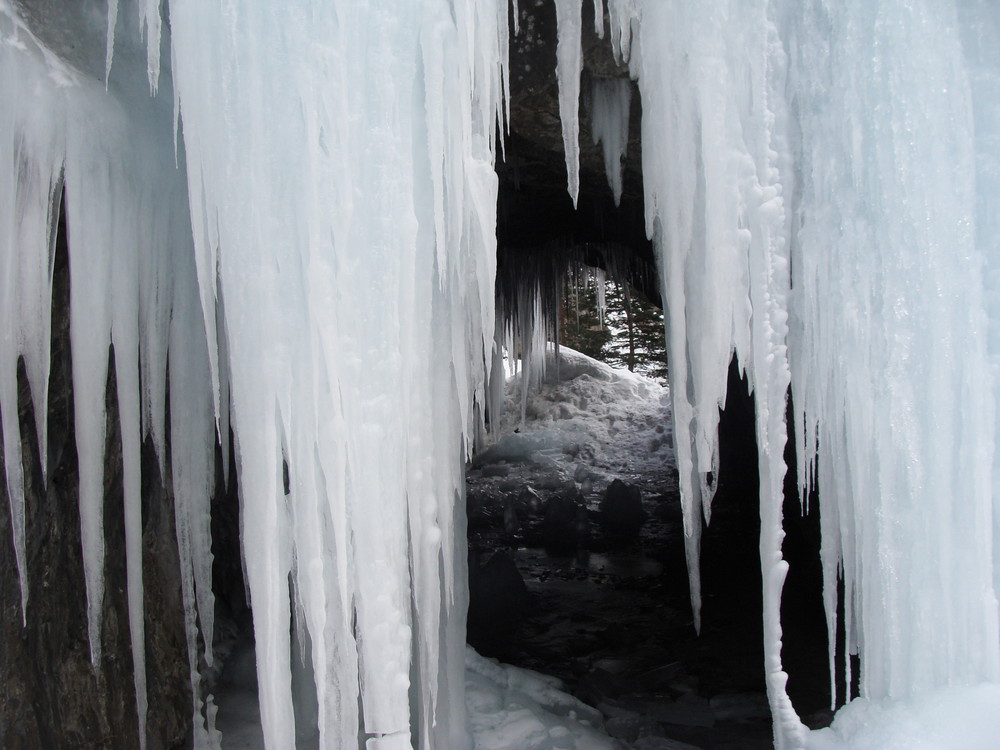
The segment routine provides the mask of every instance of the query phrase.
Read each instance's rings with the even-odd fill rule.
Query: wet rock
[[[525,508],[529,513],[538,513],[541,509],[543,504],[543,500],[540,494],[533,488],[529,486],[524,486],[517,496],[518,505]]]
[[[642,506],[641,491],[637,486],[615,479],[608,487],[600,504],[600,522],[605,531],[612,535],[627,538],[635,538],[645,522],[647,515]]]
[[[527,600],[527,587],[513,560],[501,550],[492,554],[484,565],[478,565],[473,555],[470,555],[469,578],[468,642],[480,653],[491,656],[503,656],[509,648],[520,626]]]
[[[710,700],[710,706],[717,720],[722,721],[742,721],[763,719],[768,720],[772,717],[766,694],[755,692],[750,693],[742,693],[724,694],[713,696]]]
[[[692,727],[713,727],[716,721],[715,716],[707,700],[699,696],[690,694],[683,696],[673,703],[650,703],[647,712],[649,716],[663,723]]]
[[[701,750],[700,747],[683,742],[662,737],[648,736],[637,739],[631,746],[635,750]]]
[[[548,551],[555,554],[568,554],[578,549],[588,539],[588,518],[582,497],[571,495],[559,495],[549,499],[545,506],[541,529],[543,544]]]
[[[521,527],[521,521],[517,506],[516,500],[509,495],[504,497],[503,508],[503,516],[504,530],[507,535],[511,537],[517,534]]]
[[[643,727],[643,720],[637,715],[632,716],[614,717],[607,720],[604,725],[606,731],[608,735],[614,738],[623,740],[631,743],[638,739],[640,732]]]

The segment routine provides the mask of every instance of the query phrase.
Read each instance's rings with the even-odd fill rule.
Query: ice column
[[[174,298],[197,293],[191,251],[185,177],[175,160],[170,99],[150,97],[146,76],[137,76],[120,54],[109,78],[96,80],[111,64],[111,50],[105,57],[103,70],[84,72],[66,67],[24,27],[11,8],[0,8],[4,36],[1,95],[7,106],[0,130],[0,172],[11,188],[3,205],[5,232],[0,250],[5,269],[0,300],[6,335],[0,352],[4,445],[24,600],[27,593],[23,556],[23,507],[15,380],[17,356],[23,356],[34,402],[44,474],[46,402],[54,228],[63,189],[70,250],[70,330],[80,494],[81,534],[91,653],[95,669],[101,669],[105,549],[103,514],[107,377],[112,346],[123,463],[127,602],[140,746],[145,746],[146,693],[142,553],[140,446],[149,437],[166,469],[165,406],[168,355],[175,398],[194,404],[211,393],[201,362],[182,347],[205,348],[202,319],[175,315]],[[213,477],[211,412],[176,409],[171,424],[184,438],[175,437],[175,487],[180,491],[178,534],[195,539],[190,546],[180,545],[182,566],[197,573],[181,577],[199,592],[185,597],[191,664],[198,665],[197,620],[202,624],[204,644],[212,641],[208,496]],[[135,48],[138,32],[133,5],[122,8],[124,27],[117,22],[117,5],[109,6],[108,29],[123,34],[126,53]],[[186,443],[203,452],[200,460],[182,466]],[[192,692],[200,706],[198,670],[192,672]]]
[[[493,139],[505,78],[507,4],[398,0],[373,8],[350,1],[233,8],[230,3],[178,0],[171,3],[172,57],[185,142],[201,299],[206,321],[223,315],[242,496],[244,552],[254,615],[262,722],[268,748],[284,747],[295,732],[290,684],[290,607],[309,635],[321,747],[353,746],[361,735],[369,748],[460,747],[465,743],[461,694],[465,593],[462,510],[463,460],[484,393],[483,362],[492,357],[496,179],[493,170]],[[289,489],[282,487],[282,464],[288,465]]]
[[[632,82],[626,78],[606,78],[592,77],[590,88],[590,107],[591,131],[594,144],[601,143],[606,175],[613,194],[616,206],[620,203],[622,188],[623,160],[627,152],[629,133],[629,121],[632,91]]]
[[[800,113],[795,150],[799,175],[797,248],[793,261],[792,381],[804,487],[814,479],[819,483],[828,619],[835,626],[837,575],[844,576],[847,642],[861,654],[861,695],[873,698],[902,698],[947,685],[995,681],[1000,674],[996,605],[992,574],[994,412],[983,287],[984,255],[991,243],[991,195],[989,126],[995,127],[996,63],[980,58],[972,89],[965,66],[955,3],[858,2],[825,9],[808,5],[789,15],[790,83]],[[967,39],[997,32],[995,11],[966,2]],[[977,201],[976,180],[985,178]]]

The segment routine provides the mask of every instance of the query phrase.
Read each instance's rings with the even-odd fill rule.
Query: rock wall
[[[9,750],[83,748],[105,750],[134,750],[139,747],[125,589],[122,463],[113,364],[107,386],[107,444],[105,470],[106,589],[103,618],[104,655],[97,669],[90,662],[78,506],[77,458],[74,432],[69,333],[69,280],[65,226],[60,225],[54,270],[52,368],[49,386],[47,483],[41,474],[32,398],[23,371],[19,373],[19,407],[25,469],[28,578],[28,599],[23,626],[17,570],[11,532],[10,506],[4,481],[0,483],[0,672],[0,747]],[[178,560],[170,487],[163,484],[154,452],[147,444],[143,449],[143,550],[147,673],[149,686],[148,749],[161,750],[190,746],[191,701],[182,613]]]

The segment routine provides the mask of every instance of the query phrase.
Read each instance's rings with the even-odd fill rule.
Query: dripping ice
[[[294,636],[310,644],[322,743],[354,744],[361,729],[370,747],[467,746],[462,703],[464,572],[461,464],[486,399],[485,363],[495,361],[494,334],[505,322],[494,314],[495,213],[494,132],[506,84],[507,4],[389,2],[377,18],[350,4],[243,9],[231,16],[224,3],[171,0],[169,28],[155,0],[109,5],[107,43],[90,71],[65,66],[0,1],[0,98],[7,103],[0,118],[0,227],[0,411],[22,605],[28,595],[16,372],[22,357],[36,407],[43,458],[54,223],[64,187],[73,287],[71,336],[89,636],[95,665],[101,654],[104,392],[112,349],[126,478],[128,605],[141,728],[144,690],[138,449],[148,435],[165,464],[169,405],[171,461],[197,747],[217,744],[210,701],[202,706],[197,666],[213,631],[208,503],[215,440],[226,451],[232,424],[242,491],[243,541],[255,622],[264,730],[269,747],[281,747],[295,733],[289,657]],[[831,10],[800,3],[607,0],[608,39],[629,66],[641,96],[646,227],[659,252],[692,600],[697,620],[699,534],[711,516],[719,406],[725,401],[726,369],[734,353],[755,391],[760,462],[766,673],[777,747],[850,747],[852,715],[926,706],[938,689],[1000,682],[996,589],[1000,576],[996,483],[997,231],[997,14],[985,2],[845,3]],[[830,731],[808,735],[788,701],[781,659],[781,504],[789,386],[801,491],[820,489],[827,617],[834,630],[837,580],[844,579],[847,639],[861,653],[861,698]],[[582,0],[557,0],[559,99],[570,194],[578,195]],[[631,84],[615,82],[607,100],[593,88],[592,129],[619,175]],[[544,334],[525,317],[524,332],[544,355]],[[417,679],[417,716],[410,716],[410,678]],[[596,1],[594,27],[604,32],[604,6]]]

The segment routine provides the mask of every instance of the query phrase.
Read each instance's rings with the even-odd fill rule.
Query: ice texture
[[[622,191],[623,161],[627,153],[632,86],[631,81],[626,78],[603,78],[594,76],[590,79],[589,104],[593,144],[601,143],[605,170],[609,186],[612,190],[615,204],[619,205]]]
[[[994,197],[977,198],[974,102],[955,4],[928,3],[880,8],[851,2],[834,14],[804,13],[788,29],[802,42],[791,57],[790,85],[799,95],[800,116],[792,151],[802,179],[797,189],[800,252],[793,257],[794,321],[790,341],[799,455],[805,457],[800,485],[818,482],[823,523],[823,555],[827,592],[834,588],[839,568],[844,581],[847,639],[861,654],[862,697],[903,699],[939,686],[998,680],[998,634],[992,570],[994,411],[983,280],[984,260],[997,254],[976,228]],[[979,30],[996,33],[996,13],[982,6],[965,19]],[[834,599],[829,596],[828,619],[835,624]]]
[[[459,747],[467,742],[461,701],[465,587],[462,517],[456,510],[463,491],[462,461],[484,391],[484,363],[492,353],[496,180],[493,168],[493,141],[505,80],[507,4],[388,3],[376,11],[351,2],[239,10],[200,1],[171,3],[172,66],[179,97],[193,218],[195,252],[206,320],[223,317],[242,500],[244,555],[254,617],[263,732],[268,747],[279,747],[295,733],[290,664],[290,611],[294,604],[311,645],[321,747],[353,745],[360,733],[370,747]],[[288,495],[281,486],[284,462],[290,478]]]
[[[558,99],[567,174],[567,189],[575,207],[577,203],[580,184],[579,167],[580,154],[579,145],[579,102],[583,64],[582,39],[582,0],[555,0],[558,29],[557,58]]]
[[[486,419],[499,420],[502,378],[486,381],[487,364],[499,370],[503,347],[520,355],[525,383],[540,382],[556,288],[529,274],[510,283],[494,311],[497,185],[493,162],[507,98],[508,3],[459,0],[253,4],[203,0],[112,0],[72,50],[48,49],[59,13],[28,26],[10,0],[0,0],[0,418],[23,618],[29,620],[18,370],[23,366],[35,410],[43,471],[54,226],[61,210],[69,237],[71,340],[83,563],[91,656],[99,670],[104,589],[104,463],[110,435],[120,435],[123,464],[127,604],[140,743],[146,742],[140,447],[148,439],[173,487],[196,748],[217,747],[212,698],[204,695],[197,666],[212,659],[210,498],[216,441],[227,463],[231,429],[239,475],[243,561],[254,615],[262,727],[268,748],[284,747],[296,732],[294,702],[313,700],[320,747],[466,747],[464,656],[465,581],[463,464]],[[858,717],[877,705],[888,736],[905,736],[913,707],[951,705],[943,689],[987,685],[964,702],[986,726],[1000,672],[1000,509],[995,399],[1000,392],[1000,106],[1000,11],[988,0],[607,0],[608,37],[642,95],[642,160],[647,230],[658,254],[693,611],[700,621],[699,547],[718,473],[717,430],[733,355],[754,389],[759,456],[765,671],[777,748],[819,747],[831,736],[807,734],[788,700],[781,658],[782,506],[789,410],[798,457],[800,494],[819,489],[826,616],[833,633],[842,580],[846,651],[859,653],[861,697],[831,730],[849,741]],[[582,0],[557,0],[559,99],[570,194],[578,195]],[[627,83],[614,83],[615,95],[596,104],[595,133],[620,167]],[[292,652],[309,654],[313,685],[291,667]],[[119,424],[108,431],[109,402]]]

